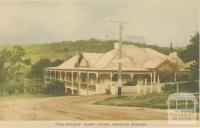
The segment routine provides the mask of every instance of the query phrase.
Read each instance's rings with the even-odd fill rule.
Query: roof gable
[[[177,70],[177,65],[175,65],[168,60],[165,61],[155,68],[159,71],[171,71],[171,72],[175,71],[176,68]]]
[[[160,53],[151,49],[145,48],[140,48],[133,45],[123,45],[122,49],[122,53],[123,63],[122,62],[123,67],[122,67],[123,69],[132,70],[146,70],[149,68],[153,68],[157,66],[164,61],[167,57],[167,56]],[[96,68],[107,69],[118,69],[118,50],[114,49],[104,54],[104,56],[99,60],[95,66]]]
[[[184,64],[174,53],[172,57],[171,55],[168,56],[149,48],[140,48],[133,45],[123,45],[122,50],[122,56],[123,60],[119,60],[122,61],[122,70],[135,70],[140,71],[156,69],[160,68],[159,66],[166,62],[166,61],[170,63],[169,69],[171,65],[176,65],[178,70],[183,69],[182,67],[184,67]],[[78,64],[80,68],[98,70],[117,70],[118,68],[118,61],[119,63],[118,54],[118,49],[114,48],[114,49],[105,53],[106,54],[100,53],[82,53],[78,56],[75,56],[71,58],[62,64],[55,68],[66,69],[72,69],[77,67],[77,58],[78,60]]]

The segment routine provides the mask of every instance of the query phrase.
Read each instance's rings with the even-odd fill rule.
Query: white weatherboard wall
[[[110,91],[112,95],[116,95],[117,93],[117,86],[111,85],[110,87]]]
[[[143,85],[144,83],[144,77],[142,76],[138,76],[137,79],[137,84],[139,85]]]
[[[122,91],[122,93],[131,93],[136,94],[137,92],[137,86],[123,86]]]
[[[80,89],[80,95],[93,95],[97,93],[94,91],[88,91],[85,89]]]

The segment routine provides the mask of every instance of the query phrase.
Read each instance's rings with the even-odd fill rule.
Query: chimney
[[[177,57],[177,52],[171,52],[169,55],[170,57],[175,58]]]
[[[117,50],[119,49],[119,43],[114,43],[114,49]]]

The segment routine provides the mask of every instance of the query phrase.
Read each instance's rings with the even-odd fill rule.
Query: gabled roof
[[[89,67],[93,67],[97,62],[103,55],[102,53],[82,53],[84,59],[88,62],[89,66]]]
[[[73,56],[75,57],[72,57],[60,65],[56,67],[50,67],[48,68],[55,69],[73,69],[75,65],[77,62],[77,56]]]
[[[101,53],[83,53],[77,56],[72,57],[66,61],[62,64],[56,67],[49,67],[52,69],[74,69],[76,65],[77,61],[77,59],[81,57],[87,62],[88,62],[89,66],[88,64],[89,67],[93,67],[96,62],[97,64],[97,62],[101,57],[103,54]]]
[[[128,70],[146,70],[150,68],[154,68],[164,61],[166,60],[167,56],[160,53],[154,50],[147,48],[140,48],[133,45],[123,45],[122,54],[123,61],[122,59],[122,61],[123,69]],[[95,68],[108,69],[114,69],[112,70],[118,69],[118,62],[117,64],[118,56],[118,51],[119,50],[115,49],[109,52],[105,53],[103,57],[101,58],[95,66]]]
[[[113,50],[106,52],[105,54],[101,53],[82,53],[79,57],[81,62],[84,58],[84,61],[89,65],[86,67],[80,67],[81,70],[81,68],[93,70],[117,70],[118,68],[118,62],[121,61],[122,63],[122,69],[124,70],[143,71],[144,71],[157,68],[160,65],[166,61],[168,61],[173,64],[178,65],[178,67],[184,68],[184,63],[179,59],[175,53],[173,53],[168,56],[149,48],[140,48],[133,45],[123,45],[122,50],[122,56],[123,60],[119,60],[118,57],[118,50],[116,46]],[[74,56],[62,64],[57,67],[53,67],[53,68],[60,69],[74,69],[77,62],[77,56]],[[80,61],[79,64],[81,63]]]

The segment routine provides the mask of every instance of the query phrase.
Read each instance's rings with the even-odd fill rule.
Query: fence
[[[46,87],[46,85],[45,85],[43,80],[41,79],[24,79],[24,92],[43,92]]]
[[[195,93],[199,93],[199,80],[194,80],[196,81],[185,81],[175,82],[165,83],[161,83],[162,89],[164,92],[165,93],[169,94],[174,93],[182,92]]]

